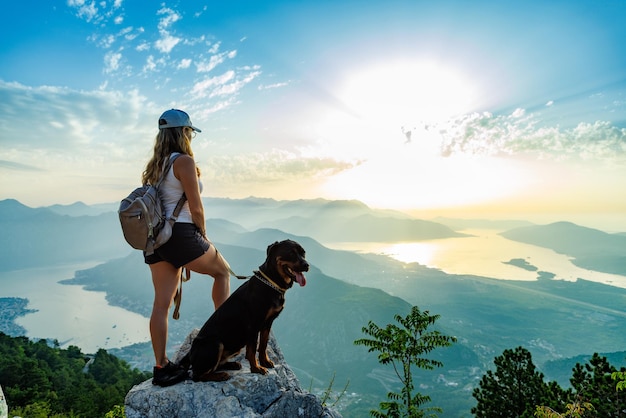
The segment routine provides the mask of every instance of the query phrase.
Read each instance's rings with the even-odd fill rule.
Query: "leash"
[[[182,267],[179,279],[179,286],[174,297],[175,308],[172,316],[174,320],[179,320],[180,315],[179,311],[182,300],[182,283],[190,280],[191,274],[191,270]],[[185,273],[185,275],[182,274]]]
[[[174,311],[172,316],[174,320],[178,320],[180,316],[180,307],[182,300],[182,296],[183,282],[189,281],[191,276],[191,270],[187,268],[182,268],[180,274],[179,280],[179,284],[174,297],[174,302],[175,306]],[[229,274],[238,279],[243,280],[250,278],[249,276],[244,276],[236,275],[231,268],[230,265],[222,255],[217,249],[214,244],[210,243],[212,244],[216,250],[216,254],[218,258],[222,261],[227,268],[229,272]]]

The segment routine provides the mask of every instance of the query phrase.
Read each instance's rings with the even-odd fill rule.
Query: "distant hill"
[[[86,216],[72,217],[58,214],[47,208],[30,208],[14,200],[2,200],[0,204],[0,261],[0,270],[4,271],[30,267],[56,265],[72,262],[90,260],[102,260],[127,254],[129,247],[123,238],[116,214],[111,212],[96,216]]]
[[[433,222],[410,219],[405,215],[398,212],[373,210],[360,202],[352,201],[305,200],[299,201],[277,201],[270,199],[249,198],[240,200],[224,199],[205,199],[206,215],[211,225],[207,230],[211,237],[224,232],[242,232],[249,228],[271,227],[320,240],[361,241],[391,241],[414,240],[463,236],[444,226]],[[82,260],[101,260],[124,256],[130,248],[123,238],[116,210],[105,210],[107,205],[98,205],[93,208],[78,202],[68,206],[56,205],[46,208],[31,208],[11,199],[0,201],[0,227],[3,231],[0,241],[0,270],[10,270],[27,267],[51,265]]]
[[[569,380],[572,376],[572,370],[577,363],[584,364],[588,363],[592,356],[586,354],[573,357],[549,361],[543,365],[542,370],[547,379],[557,381],[563,388],[571,387]],[[618,351],[620,352],[604,353],[598,353],[602,356],[607,358],[607,360],[610,364],[618,369],[621,367],[626,367],[626,351]]]
[[[582,268],[615,274],[626,275],[626,237],[622,234],[609,234],[598,230],[580,226],[569,222],[558,222],[547,225],[522,227],[503,232],[499,234],[506,238],[517,241],[552,249],[557,252],[573,257],[572,263]]]
[[[324,242],[348,242],[352,241],[381,242],[413,241],[464,236],[441,224],[435,222],[415,219],[404,213],[396,211],[371,209],[360,201],[344,200],[333,201],[322,199],[287,201],[251,198],[239,200],[214,198],[204,198],[206,218],[222,218],[239,224],[251,230],[262,228],[275,228],[299,235],[308,236]]]
[[[82,202],[76,202],[69,205],[62,205],[56,204],[46,208],[60,215],[77,216],[96,216],[104,213],[117,211],[120,202],[88,205]]]
[[[453,231],[448,227],[434,222],[412,219],[400,219],[392,217],[384,217],[368,213],[354,217],[337,215],[334,211],[317,213],[308,217],[296,216],[267,222],[266,226],[287,230],[297,234],[310,236],[324,242],[384,242],[415,241],[467,236]]]

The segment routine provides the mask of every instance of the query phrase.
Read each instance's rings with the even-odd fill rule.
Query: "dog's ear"
[[[280,242],[276,241],[272,244],[271,244],[267,247],[267,251],[266,254],[268,258],[273,247],[279,243]]]

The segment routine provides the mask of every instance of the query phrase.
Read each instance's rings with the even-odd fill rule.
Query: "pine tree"
[[[615,383],[611,375],[617,371],[616,368],[608,363],[607,358],[594,353],[591,359],[584,366],[579,363],[574,367],[572,377],[570,381],[574,390],[578,397],[587,401],[593,405],[598,417],[606,418],[626,416],[626,394],[622,392],[617,391]]]
[[[477,418],[508,417],[529,418],[533,416],[537,406],[550,397],[549,386],[544,383],[543,374],[537,371],[532,361],[531,353],[523,347],[519,347],[514,350],[506,349],[501,356],[494,358],[495,372],[490,370],[482,377],[478,387],[474,389],[473,396],[477,401],[477,405],[470,410]]]

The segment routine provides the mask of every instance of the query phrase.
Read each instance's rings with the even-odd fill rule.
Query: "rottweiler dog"
[[[267,346],[273,322],[283,309],[285,301],[285,292],[296,282],[301,286],[305,286],[306,279],[303,273],[309,271],[309,265],[305,258],[305,251],[301,245],[292,240],[285,240],[268,245],[266,260],[248,281],[235,290],[229,297],[207,320],[192,343],[190,351],[180,362],[183,367],[191,368],[193,381],[221,381],[229,379],[229,374],[222,370],[241,370],[241,364],[230,359],[239,353],[246,346],[246,358],[249,362],[251,373],[267,374],[267,368],[273,368],[274,364],[267,356]],[[258,363],[256,357],[257,347],[259,355]]]

